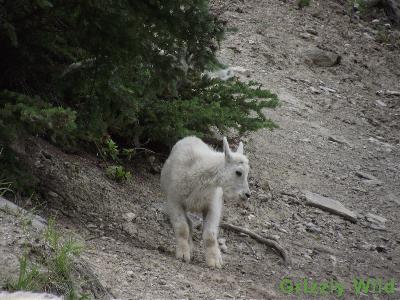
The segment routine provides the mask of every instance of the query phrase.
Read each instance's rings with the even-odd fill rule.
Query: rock
[[[310,232],[317,233],[321,233],[322,231],[320,227],[315,224],[310,222],[306,224],[306,230]]]
[[[388,90],[380,90],[376,92],[377,95],[382,96],[400,96],[400,91]]]
[[[130,270],[128,272],[127,270],[127,275],[131,277],[132,276],[134,275],[134,271]]]
[[[257,197],[260,201],[265,202],[271,199],[272,197],[271,193],[259,193]]]
[[[365,218],[370,222],[377,224],[384,224],[387,220],[386,218],[370,213],[369,213],[365,215]]]
[[[367,226],[370,228],[376,230],[385,231],[386,229],[385,225],[381,224],[378,224],[372,223]]]
[[[321,91],[318,89],[312,86],[311,85],[310,90],[311,92],[315,94],[321,94]]]
[[[214,78],[218,78],[225,81],[234,77],[235,75],[235,73],[241,74],[247,77],[251,76],[250,75],[250,71],[242,67],[238,66],[234,67],[228,67],[228,68],[215,71],[211,72],[206,72],[205,74],[211,78],[214,79]]]
[[[26,291],[8,292],[4,291],[0,291],[0,299],[7,300],[5,299],[14,300],[20,299],[29,300],[62,300],[63,298],[64,297],[53,295],[54,294],[42,293],[30,292]]]
[[[301,32],[300,37],[306,40],[313,38],[313,35],[312,35],[308,33],[302,33]]]
[[[328,140],[336,143],[346,145],[350,147],[350,144],[342,137],[334,136],[330,135],[332,136],[328,136]]]
[[[52,191],[50,191],[49,190],[48,195],[53,198],[57,198],[60,196],[58,194]]]
[[[376,246],[365,242],[363,242],[356,247],[361,250],[372,251],[376,249]]]
[[[44,230],[47,226],[47,221],[41,217],[37,215],[34,215],[30,213],[24,209],[15,204],[0,196],[0,209],[10,210],[15,214],[27,216],[31,219],[31,223],[33,227],[40,231]]]
[[[331,67],[340,64],[341,58],[339,55],[332,52],[323,50],[316,48],[307,50],[303,53],[305,60],[306,64],[313,65],[321,67]]]
[[[319,86],[320,89],[326,92],[331,93],[335,93],[338,92],[334,89],[324,86]]]
[[[226,239],[224,238],[220,238],[219,237],[218,242],[220,249],[223,253],[227,253],[228,251],[228,249],[226,245]]]
[[[310,28],[306,29],[306,32],[313,35],[318,35],[318,31],[314,29]]]
[[[250,75],[250,70],[244,68],[239,66],[235,66],[237,67],[230,67],[230,68],[234,73],[238,73],[247,77],[251,76]]]
[[[370,174],[359,171],[358,170],[355,174],[359,177],[363,179],[372,180],[377,180],[377,178],[372,175],[370,175]]]
[[[388,251],[387,247],[383,245],[378,245],[380,246],[376,246],[375,249],[376,251],[381,253],[381,252],[385,253],[389,252]]]
[[[366,39],[371,40],[375,40],[375,38],[368,33],[366,32],[363,33],[363,34]]]
[[[129,212],[123,215],[123,219],[128,222],[132,222],[136,217],[136,213],[135,215],[133,212]]]
[[[372,24],[376,24],[380,23],[380,20],[379,19],[375,19],[371,21]]]
[[[311,139],[307,138],[303,138],[305,139],[300,139],[301,142],[307,143],[311,143]]]
[[[89,225],[88,223],[86,227],[92,229],[96,229],[97,227],[95,224],[91,223],[89,223]]]
[[[386,103],[380,100],[376,100],[375,102],[378,106],[382,107],[386,107],[388,105]]]
[[[316,207],[321,209],[343,217],[344,218],[353,222],[357,222],[357,215],[352,211],[348,209],[342,204],[339,201],[326,197],[320,195],[309,191],[304,191],[305,196],[307,201],[306,204],[310,206]]]

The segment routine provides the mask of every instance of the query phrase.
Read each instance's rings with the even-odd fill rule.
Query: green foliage
[[[367,10],[367,6],[365,0],[350,0],[352,3],[352,7],[356,9],[356,10],[360,12],[360,14],[364,14],[366,11]]]
[[[194,135],[202,137],[210,133],[211,126],[218,127],[223,133],[229,128],[235,128],[241,133],[256,130],[265,127],[273,128],[277,126],[271,121],[266,119],[261,110],[265,108],[275,108],[278,104],[278,100],[277,96],[263,89],[254,82],[244,83],[234,79],[227,81],[222,81],[218,79],[211,79],[204,77],[195,84],[189,84],[182,93],[182,98],[175,99],[167,101],[160,101],[151,103],[146,107],[145,114],[142,120],[143,131],[146,136],[152,136],[157,140],[170,145],[180,138],[190,135]]]
[[[136,150],[132,148],[123,148],[122,150],[122,154],[127,160],[131,160],[135,155],[136,154]]]
[[[0,137],[6,140],[12,139],[13,135],[22,132],[28,132],[32,134],[37,134],[48,137],[55,142],[62,144],[68,143],[69,139],[69,135],[73,134],[76,129],[75,119],[77,114],[69,108],[56,107],[44,101],[39,97],[32,97],[22,94],[4,90],[0,92]]]
[[[106,172],[107,177],[118,182],[124,182],[131,179],[132,176],[130,172],[125,170],[123,166],[115,165],[107,167]]]
[[[310,6],[311,0],[297,0],[297,5],[301,10],[303,7],[307,7]]]
[[[112,138],[105,146],[106,157],[118,161],[119,155],[131,158],[135,151],[119,151],[113,139],[122,145],[133,145],[138,148],[142,144],[168,146],[174,144],[178,138],[191,134],[202,136],[209,134],[211,125],[224,131],[231,126],[243,133],[265,127],[276,127],[260,113],[263,108],[276,106],[277,97],[253,85],[249,85],[233,80],[227,82],[207,79],[201,75],[206,69],[211,70],[222,66],[215,57],[215,52],[223,36],[223,27],[221,22],[208,11],[209,0],[113,1],[16,0],[11,1],[0,1],[1,20],[0,25],[0,97],[0,146],[7,148],[15,137],[28,134],[42,136],[63,147],[77,147],[80,143],[102,145],[105,136]]]
[[[58,279],[65,280],[69,281],[69,278],[72,271],[73,257],[79,255],[82,250],[82,246],[72,239],[71,237],[63,241],[61,239],[61,235],[56,229],[54,220],[50,218],[49,224],[45,233],[45,240],[48,244],[53,254],[50,259],[46,261],[46,265],[52,270],[54,271],[54,278],[57,282]]]
[[[49,224],[44,234],[43,239],[38,242],[46,245],[37,264],[32,262],[29,258],[27,249],[20,260],[19,275],[16,282],[10,281],[5,288],[11,291],[23,290],[30,291],[50,291],[65,295],[66,299],[76,300],[85,298],[85,295],[81,295],[77,292],[76,281],[73,267],[74,263],[73,258],[79,256],[83,247],[71,238],[63,239],[61,235],[56,229],[54,219],[50,219]]]
[[[118,159],[119,151],[117,144],[110,138],[108,138],[105,142],[103,148],[102,146],[102,151],[105,156],[110,158],[115,161],[119,160]]]

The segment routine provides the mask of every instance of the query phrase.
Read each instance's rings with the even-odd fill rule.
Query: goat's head
[[[247,158],[243,152],[243,144],[241,141],[236,152],[231,151],[228,143],[226,138],[224,136],[223,143],[223,148],[225,156],[225,165],[223,177],[222,182],[222,187],[224,191],[224,195],[230,198],[239,198],[243,200],[246,200],[250,198],[250,191],[248,183],[249,164]]]

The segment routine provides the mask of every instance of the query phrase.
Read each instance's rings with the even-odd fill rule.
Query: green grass
[[[37,263],[30,261],[28,247],[26,244],[23,256],[19,259],[19,272],[18,279],[13,281],[10,280],[6,286],[6,290],[13,291],[23,290],[28,291],[44,291],[64,295],[65,299],[72,300],[88,299],[88,295],[79,295],[78,290],[78,283],[75,277],[74,270],[74,258],[78,257],[84,247],[71,237],[64,239],[61,234],[56,228],[54,219],[50,219],[48,226],[39,242],[43,246],[38,248],[39,252],[38,258],[36,259]]]
[[[117,165],[112,165],[114,166],[109,166],[106,170],[106,174],[109,178],[118,182],[124,182],[129,180],[133,177],[132,176],[130,172],[125,170],[123,166]]]
[[[43,283],[43,276],[40,272],[37,266],[29,262],[27,250],[24,254],[19,261],[19,274],[17,282],[11,282],[5,287],[9,290],[15,291],[19,290],[30,291],[40,291]]]
[[[311,0],[297,0],[297,5],[301,10],[301,8],[310,6]]]

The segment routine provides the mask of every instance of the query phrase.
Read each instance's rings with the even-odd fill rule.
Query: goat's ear
[[[244,152],[244,147],[242,142],[240,142],[236,151],[238,153],[243,154]]]
[[[228,142],[226,137],[224,137],[223,140],[223,149],[225,156],[226,161],[230,161],[231,159],[231,150],[230,150]]]

